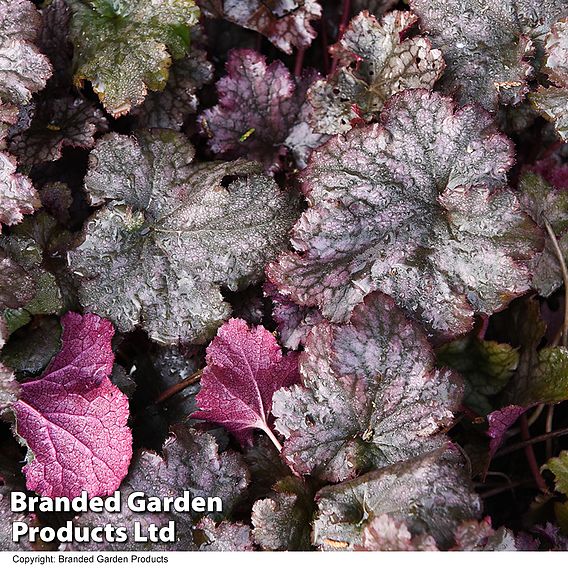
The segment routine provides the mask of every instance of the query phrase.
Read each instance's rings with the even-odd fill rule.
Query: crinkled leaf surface
[[[274,0],[270,2],[259,0],[197,0],[206,15],[223,18],[241,26],[257,31],[267,37],[273,44],[286,53],[292,53],[293,47],[300,48],[307,48],[316,36],[316,32],[311,25],[311,21],[318,19],[323,11],[317,0]]]
[[[524,209],[545,232],[546,241],[543,252],[537,255],[532,263],[533,280],[532,285],[542,296],[549,296],[562,285],[562,274],[558,254],[551,237],[546,230],[547,223],[555,236],[559,247],[565,259],[568,258],[568,192],[566,188],[553,186],[540,173],[528,171],[523,174],[519,183],[519,200]]]
[[[0,231],[2,224],[7,225],[13,225],[22,221],[24,215],[32,213],[39,205],[39,200],[36,192],[29,178],[21,174],[16,172],[16,159],[3,152],[0,152]]]
[[[33,376],[41,373],[60,349],[61,327],[58,316],[46,316],[35,319],[32,324],[26,329],[26,333],[12,336],[10,342],[4,347],[0,356],[1,360],[21,376]]]
[[[317,81],[310,89],[308,95],[313,111],[310,119],[315,131],[330,134],[350,131],[352,122],[361,118],[368,121],[377,117],[385,102],[391,95],[410,88],[431,88],[443,72],[444,64],[441,52],[432,48],[429,41],[422,37],[406,37],[406,32],[417,22],[417,17],[410,12],[394,11],[386,15],[381,22],[367,12],[363,12],[352,19],[341,40],[329,50],[341,62],[338,70],[327,78]]]
[[[120,116],[143,102],[148,90],[161,90],[166,86],[171,59],[185,56],[189,39],[189,28],[197,23],[199,12],[193,0],[166,0],[159,2],[152,0],[67,0],[73,12],[71,24],[71,38],[74,44],[76,66],[75,81],[80,84],[86,79],[90,82],[108,112],[114,116]]]
[[[492,527],[490,518],[487,517],[479,521],[473,520],[464,522],[455,530],[455,544],[450,550],[471,551],[513,551],[517,550],[514,534],[508,529],[501,527],[495,530]]]
[[[443,345],[437,352],[437,359],[440,364],[453,368],[460,373],[465,380],[465,392],[464,401],[467,406],[481,415],[485,415],[491,412],[493,408],[488,398],[494,396],[502,390],[513,375],[518,366],[519,356],[517,350],[507,344],[483,340],[470,336]]]
[[[4,303],[0,308],[7,308],[3,314],[11,333],[29,321],[31,315],[44,314],[56,314],[60,312],[63,306],[62,301],[62,294],[55,276],[42,266],[43,256],[40,244],[29,235],[16,233],[11,236],[0,236],[0,258],[4,258],[2,262],[8,270],[0,276],[0,286],[2,290],[0,297]]]
[[[279,169],[279,159],[285,152],[285,146],[291,146],[304,164],[308,146],[315,147],[321,143],[321,136],[311,133],[303,115],[306,89],[316,76],[309,72],[299,81],[295,81],[284,64],[279,59],[268,65],[264,56],[250,49],[237,49],[230,51],[226,67],[228,74],[217,82],[219,101],[218,106],[205,110],[199,117],[201,132],[209,138],[209,145],[214,153],[229,158],[244,156],[263,162],[267,171]],[[301,130],[303,139],[301,143],[297,140],[299,133],[295,128]]]
[[[323,321],[323,317],[318,309],[301,306],[293,302],[287,297],[279,293],[274,285],[266,281],[264,288],[264,292],[271,300],[273,304],[273,308],[272,315],[277,324],[278,335],[282,345],[289,349],[297,350],[300,345],[304,345],[310,330],[316,325]]]
[[[273,495],[269,498],[258,500],[253,504],[252,513],[253,535],[255,543],[264,550],[282,550],[287,551],[310,550],[311,519],[313,512],[313,495],[307,488],[304,482],[295,477],[289,477],[279,481],[276,485]]]
[[[545,468],[550,470],[554,474],[555,480],[555,486],[556,490],[568,496],[568,451],[564,451],[559,454],[559,456],[551,459],[546,463]]]
[[[404,522],[413,535],[428,534],[434,538],[438,546],[448,546],[452,541],[453,532],[463,519],[479,517],[481,510],[480,500],[471,488],[471,484],[456,451],[440,449],[414,459],[371,472],[354,480],[327,487],[319,491],[316,496],[318,512],[314,522],[312,537],[314,544],[325,550],[351,549],[362,544],[362,533],[374,518],[386,513],[395,521]]]
[[[187,489],[193,497],[220,497],[223,503],[223,512],[208,515],[217,521],[228,516],[249,482],[248,472],[240,455],[232,451],[220,452],[214,437],[207,433],[199,433],[184,426],[177,426],[164,445],[161,456],[151,451],[143,450],[135,456],[128,475],[120,487],[123,502],[120,513],[85,513],[75,519],[74,524],[82,526],[98,526],[105,523],[127,527],[129,534],[128,548],[147,550],[195,550],[192,534],[192,524],[197,518],[196,514],[169,512],[154,513],[150,512],[139,513],[131,511],[126,505],[127,496],[136,491],[142,491],[148,496],[163,498],[180,496]],[[133,541],[133,522],[140,522],[143,532],[151,522],[163,527],[170,519],[176,522],[176,543],[137,543]],[[97,550],[124,550],[124,543],[89,543],[74,544],[76,550],[92,549]]]
[[[354,129],[345,135],[338,135],[313,153],[310,163],[303,174],[304,187],[310,206],[293,228],[292,243],[297,252],[286,254],[268,268],[268,275],[282,293],[301,305],[321,307],[325,316],[335,321],[345,321],[354,307],[372,290],[378,289],[392,296],[398,304],[422,322],[430,332],[443,337],[464,333],[472,327],[474,312],[492,313],[504,307],[510,299],[525,292],[529,286],[528,262],[542,245],[540,232],[520,207],[514,195],[502,187],[512,159],[512,148],[509,140],[495,130],[489,115],[473,107],[454,108],[450,99],[418,89],[405,91],[391,98],[384,107],[380,124]]]
[[[87,101],[70,97],[64,97],[55,99],[50,98],[42,102],[31,111],[31,123],[29,127],[20,129],[16,126],[11,132],[9,149],[18,159],[21,165],[31,166],[44,162],[53,161],[61,158],[63,147],[73,147],[89,149],[95,145],[95,135],[99,132],[105,132],[109,126],[102,112],[91,103]]]
[[[0,417],[2,417],[3,413],[11,408],[13,404],[17,401],[20,395],[20,388],[14,376],[13,371],[1,362],[0,363]]]
[[[248,162],[191,164],[195,152],[183,135],[166,130],[140,133],[137,138],[112,134],[100,140],[92,153],[85,186],[93,205],[107,204],[88,221],[82,244],[70,253],[71,265],[80,280],[80,296],[84,306],[111,319],[121,331],[129,331],[139,324],[159,343],[193,342],[206,340],[229,315],[229,307],[222,299],[220,286],[234,290],[255,282],[261,277],[264,265],[284,247],[287,233],[297,214],[296,199],[289,193],[283,193],[271,179],[257,174],[258,165]]]
[[[250,328],[244,320],[231,319],[220,328],[216,336],[207,348],[206,365],[201,380],[201,389],[197,397],[197,403],[201,410],[193,413],[192,417],[222,424],[228,430],[238,435],[241,441],[252,442],[252,429],[260,429],[273,439],[274,435],[269,424],[273,395],[280,388],[292,385],[298,381],[298,363],[296,354],[283,355],[274,336],[262,326]]]
[[[543,38],[557,20],[568,15],[568,0],[551,0],[544,3],[534,0],[410,0],[411,7],[420,17],[422,30],[429,32],[433,44],[442,51],[447,67],[443,80],[443,86],[447,92],[457,92],[460,102],[479,102],[487,109],[495,109],[498,103],[513,104],[520,102],[528,90],[527,81],[533,78],[534,73],[532,56],[543,50]]]
[[[556,23],[546,37],[544,44],[546,55],[544,71],[548,76],[552,86],[546,87],[540,86],[536,92],[530,94],[530,99],[537,111],[545,118],[553,122],[556,129],[561,138],[566,141],[568,137],[568,20],[564,19]]]
[[[429,535],[418,535],[413,537],[405,523],[401,521],[394,520],[387,514],[381,514],[365,525],[362,533],[361,544],[354,546],[354,550],[365,551],[435,551],[439,550],[433,537]]]
[[[76,497],[85,489],[92,496],[109,494],[117,489],[127,472],[132,452],[130,431],[126,425],[128,418],[128,400],[109,380],[114,358],[111,347],[111,340],[114,330],[109,322],[93,314],[82,316],[71,312],[62,318],[63,327],[62,348],[41,376],[22,383],[20,400],[13,406],[16,417],[16,432],[29,448],[28,463],[24,468],[28,489],[49,497],[59,496]]]
[[[51,66],[47,57],[39,52],[34,44],[41,22],[40,14],[30,0],[0,0],[0,100],[4,102],[13,103],[18,105],[28,103],[33,93],[42,89],[51,74]]]
[[[196,526],[194,533],[194,540],[199,541],[199,551],[206,551],[228,552],[245,551],[251,551],[254,549],[251,537],[251,531],[249,526],[242,523],[234,523],[223,521],[217,525],[208,517],[204,517]]]
[[[283,454],[291,467],[299,473],[316,475],[331,482],[353,477],[374,467],[383,467],[415,456],[444,444],[448,438],[440,434],[452,424],[453,414],[461,400],[462,389],[459,378],[452,371],[435,369],[434,356],[424,333],[419,326],[409,321],[388,296],[376,293],[367,297],[364,303],[356,308],[350,322],[342,326],[323,323],[314,328],[300,357],[300,366],[303,384],[279,391],[274,397],[275,428],[286,438]]]

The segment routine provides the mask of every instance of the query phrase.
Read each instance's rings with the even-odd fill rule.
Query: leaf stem
[[[183,390],[189,386],[199,381],[203,373],[203,369],[200,369],[182,381],[170,387],[161,393],[155,401],[155,404],[159,404],[162,403]]]
[[[548,493],[548,488],[546,483],[540,472],[533,447],[530,444],[524,447],[525,455],[530,469],[535,482],[540,491],[544,493]],[[530,440],[530,435],[528,421],[526,415],[522,415],[520,419],[521,433],[522,439],[526,442]]]
[[[564,428],[559,430],[537,436],[525,441],[513,444],[509,446],[505,447],[496,453],[495,458],[498,458],[528,446],[545,441],[549,439],[563,436],[568,435],[568,428]]]
[[[564,317],[562,329],[562,344],[564,347],[568,347],[568,269],[561,249],[555,234],[549,222],[545,218],[544,222],[545,226],[554,248],[561,269],[564,286]]]
[[[267,426],[266,428],[263,428],[263,432],[264,431],[275,446],[279,453],[283,452],[282,451],[282,446],[271,429]]]
[[[351,6],[351,0],[343,0],[343,7],[341,19],[339,24],[338,33],[336,41],[337,43],[341,40],[346,29],[350,18]],[[331,75],[335,72],[337,68],[339,59],[334,55],[331,68]]]
[[[325,18],[322,18],[320,22],[320,31],[322,51],[323,71],[325,76],[327,76],[329,72],[330,68],[329,53],[328,48],[329,50],[327,31],[327,27]]]
[[[295,61],[294,71],[294,75],[298,78],[301,76],[303,67],[304,59],[305,54],[306,50],[305,48],[301,48],[297,50]]]
[[[552,431],[553,422],[554,414],[554,405],[550,403],[547,407],[547,412],[545,426],[545,430],[546,434],[550,434]],[[546,452],[547,460],[552,457],[552,445],[553,439],[551,437],[546,440]]]

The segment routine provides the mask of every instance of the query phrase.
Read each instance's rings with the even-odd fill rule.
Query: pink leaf
[[[111,347],[111,341],[114,331],[110,322],[93,314],[81,315],[69,312],[62,319],[63,327],[62,348],[41,376],[21,384],[21,398],[14,406],[17,422],[17,434],[25,440],[30,452],[31,460],[23,469],[26,476],[27,488],[41,495],[76,497],[85,489],[91,496],[106,495],[117,489],[127,472],[132,453],[132,435],[126,424],[128,417],[128,400],[109,380],[114,358]]]
[[[289,386],[299,381],[297,357],[294,353],[283,356],[274,336],[262,326],[250,328],[243,319],[231,319],[219,329],[218,333],[207,349],[206,365],[201,382],[201,390],[197,397],[197,402],[202,411],[194,412],[192,417],[219,423],[232,432],[243,442],[249,442],[251,438],[251,430],[256,428],[264,431],[278,447],[280,446],[269,425],[269,415],[271,411],[273,394],[282,387]]]

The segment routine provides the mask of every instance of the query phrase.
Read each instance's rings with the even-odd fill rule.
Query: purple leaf
[[[0,152],[0,232],[2,224],[9,225],[13,225],[22,221],[25,214],[31,214],[40,205],[38,196],[29,178],[19,173],[16,173],[16,159],[3,152]]]
[[[115,330],[109,322],[93,314],[81,315],[69,312],[62,319],[63,327],[62,348],[41,376],[21,384],[21,398],[14,406],[16,417],[16,431],[29,448],[28,463],[23,469],[27,482],[27,488],[42,495],[76,497],[85,489],[92,496],[109,494],[117,489],[127,472],[132,452],[130,431],[126,425],[128,418],[128,400],[109,380],[114,358],[110,343]]]
[[[544,43],[546,55],[546,61],[544,69],[552,85],[547,87],[540,86],[536,92],[531,94],[529,98],[536,109],[543,117],[552,122],[559,135],[564,141],[568,140],[568,19],[563,19],[552,26],[551,30],[546,36]],[[568,8],[563,14],[568,15]]]
[[[418,455],[443,445],[448,439],[442,434],[453,423],[453,412],[458,408],[462,394],[461,379],[453,371],[436,369],[434,355],[423,331],[417,324],[408,320],[389,297],[379,293],[370,294],[354,311],[350,323],[340,326],[324,322],[314,328],[300,357],[300,367],[303,384],[280,390],[273,399],[276,430],[286,437],[283,454],[288,464],[298,473],[314,475],[330,481],[339,481],[353,477],[374,467],[383,467]]]
[[[47,98],[30,111],[31,124],[23,128],[14,127],[10,132],[9,151],[17,156],[21,164],[30,167],[39,163],[57,160],[62,156],[63,147],[71,147],[89,149],[95,145],[95,134],[107,131],[108,125],[107,121],[102,112],[89,102],[71,97]]]
[[[233,552],[238,551],[250,551],[254,550],[251,535],[251,531],[249,526],[242,523],[235,523],[224,521],[216,525],[212,519],[208,517],[204,517],[196,526],[194,532],[194,538],[196,541],[199,534],[199,551]]]
[[[269,277],[281,293],[303,306],[319,306],[326,317],[336,322],[347,321],[352,310],[370,291],[379,290],[393,297],[398,304],[423,323],[431,333],[443,338],[453,337],[471,329],[475,312],[490,314],[503,308],[511,299],[524,293],[530,286],[529,261],[542,246],[541,232],[521,209],[514,195],[505,188],[506,173],[512,162],[513,149],[510,140],[497,132],[489,115],[474,107],[455,108],[451,99],[419,89],[398,93],[386,103],[381,115],[381,123],[354,129],[344,135],[338,135],[313,153],[302,177],[309,206],[292,230],[292,244],[297,252],[285,254],[268,268]]]
[[[267,66],[264,56],[252,50],[240,49],[230,51],[226,67],[228,74],[217,83],[219,101],[218,105],[203,112],[198,119],[203,134],[209,137],[209,145],[214,153],[226,158],[245,156],[263,163],[267,172],[279,169],[279,161],[286,152],[286,146],[291,146],[303,164],[309,151],[308,146],[315,147],[323,142],[323,136],[313,134],[307,124],[305,94],[315,75],[309,73],[298,83],[293,79],[285,65],[278,60]]]
[[[203,373],[200,392],[196,399],[201,411],[193,413],[192,417],[222,424],[228,430],[238,435],[241,441],[249,443],[252,439],[252,429],[259,429],[265,432],[279,449],[280,446],[269,425],[273,394],[282,387],[289,386],[298,381],[298,367],[296,353],[284,356],[273,335],[262,326],[249,328],[245,321],[238,319],[231,319],[219,329],[218,333],[207,349],[207,365]]]
[[[345,549],[349,550],[362,545],[364,532],[374,519],[386,513],[394,522],[405,523],[412,535],[431,535],[438,546],[447,546],[452,542],[454,531],[464,519],[477,518],[481,512],[481,501],[474,491],[460,453],[451,445],[407,461],[399,462],[388,467],[373,471],[356,479],[325,487],[318,492],[315,497],[318,509],[314,522],[312,536],[314,544],[324,550]]]
[[[206,15],[225,19],[241,26],[257,31],[265,36],[275,45],[286,53],[292,53],[292,47],[301,48],[307,48],[316,36],[316,31],[310,26],[310,21],[321,17],[322,9],[317,0],[274,0],[270,2],[266,2],[259,0],[240,0],[236,1],[210,0],[198,0],[198,4],[204,11]]]
[[[523,407],[513,405],[509,405],[501,409],[494,411],[487,416],[488,426],[487,435],[491,438],[489,450],[489,463],[503,442],[505,435],[508,430],[514,423],[527,409]]]
[[[214,437],[208,433],[195,431],[184,425],[176,425],[162,447],[160,454],[147,450],[138,451],[132,461],[128,475],[121,484],[121,508],[119,512],[87,512],[80,515],[73,521],[76,526],[93,527],[108,524],[125,527],[128,535],[128,550],[148,550],[148,543],[134,541],[134,525],[137,521],[145,532],[151,523],[162,526],[173,520],[176,525],[176,541],[170,543],[166,542],[152,543],[152,551],[195,550],[200,543],[194,542],[193,531],[195,523],[200,515],[197,511],[180,512],[175,510],[165,511],[132,511],[127,505],[128,497],[134,492],[141,492],[149,496],[163,499],[180,497],[186,489],[195,498],[219,497],[223,504],[223,510],[208,514],[203,527],[210,536],[237,542],[238,537],[243,537],[243,529],[239,530],[231,524],[223,523],[214,531],[213,522],[222,520],[229,516],[242,496],[249,482],[249,473],[240,454],[231,450],[221,452]],[[74,550],[124,550],[124,543],[90,542],[74,542],[70,548]]]
[[[428,535],[422,535],[412,536],[405,522],[393,519],[387,514],[381,514],[365,526],[362,535],[362,544],[354,546],[354,550],[365,551],[439,551],[436,543],[432,536]]]
[[[19,105],[28,103],[33,93],[42,89],[51,74],[51,66],[47,57],[39,52],[34,43],[42,21],[40,15],[31,0],[0,0],[0,97],[2,101]]]
[[[279,293],[274,285],[267,281],[264,287],[264,293],[272,300],[273,306],[272,315],[277,324],[277,328],[280,340],[283,346],[292,350],[297,350],[300,345],[304,345],[310,330],[316,325],[322,322],[324,318],[321,313],[317,308],[310,308],[298,305],[285,296]]]

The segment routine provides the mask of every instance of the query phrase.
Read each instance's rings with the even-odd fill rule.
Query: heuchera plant
[[[0,549],[200,551],[311,550],[494,550],[568,550],[568,0],[0,0]],[[105,496],[121,490],[121,512],[60,514],[10,511],[8,498],[13,490],[48,497]],[[11,540],[12,521],[57,529],[69,522],[86,533],[104,524],[126,527],[129,542]],[[129,510],[126,498],[136,490],[154,497],[220,497],[224,507],[215,513]],[[133,527],[167,526],[172,520],[177,528],[174,542],[136,542]]]

